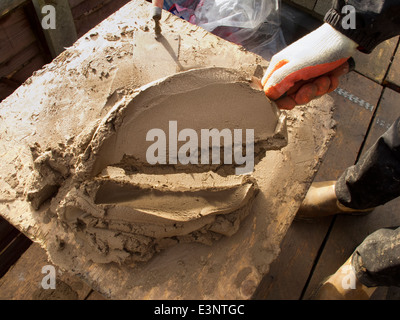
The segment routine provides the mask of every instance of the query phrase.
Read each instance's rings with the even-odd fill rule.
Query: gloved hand
[[[268,97],[276,102],[279,108],[284,109],[292,109],[297,105],[305,104],[317,97],[335,90],[339,82],[338,78],[349,71],[349,67],[348,60],[356,50],[358,46],[357,43],[342,34],[326,23],[317,29],[286,48],[271,58],[270,64],[262,80],[262,84],[265,92]]]

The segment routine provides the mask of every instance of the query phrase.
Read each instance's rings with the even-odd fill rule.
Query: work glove
[[[317,29],[286,48],[271,58],[270,64],[262,80],[263,89],[268,97],[276,102],[279,108],[284,109],[292,109],[297,105],[305,104],[317,97],[327,93],[331,92],[337,88],[339,81],[339,77],[349,71],[350,66],[348,61],[358,47],[357,43],[345,36],[326,23]]]

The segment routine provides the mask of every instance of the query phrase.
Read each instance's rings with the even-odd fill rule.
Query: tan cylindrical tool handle
[[[153,7],[152,10],[152,18],[155,20],[159,20],[161,19],[162,11],[164,0],[152,0]]]
[[[162,8],[163,8],[163,6],[164,0],[152,0],[152,4],[157,7]]]

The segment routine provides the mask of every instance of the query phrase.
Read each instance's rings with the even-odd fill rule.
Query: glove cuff
[[[325,57],[330,56],[330,60],[334,61],[352,56],[358,47],[357,43],[352,40],[335,29],[329,24],[326,23],[309,35],[307,42],[303,43],[306,47],[313,48],[313,55],[317,57]],[[331,62],[327,60],[326,62]]]
[[[382,41],[377,37],[371,37],[365,33],[362,29],[358,28],[353,29],[349,28],[347,29],[343,28],[342,19],[343,19],[343,15],[339,13],[339,12],[332,8],[327,13],[325,16],[324,21],[341,33],[355,42],[359,45],[359,50],[365,53],[369,53]]]

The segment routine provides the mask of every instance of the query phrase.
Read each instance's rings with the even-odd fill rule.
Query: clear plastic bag
[[[194,14],[195,10],[199,4],[200,4],[201,0],[164,0],[164,3],[163,8],[168,11],[169,11],[175,15],[194,24],[195,22],[195,18]]]
[[[269,61],[273,55],[283,49],[286,45],[280,25],[280,0],[189,0],[173,1],[165,0],[164,7],[173,12],[177,15],[227,40],[241,45],[247,49],[260,55]],[[176,12],[172,11],[171,6]]]

